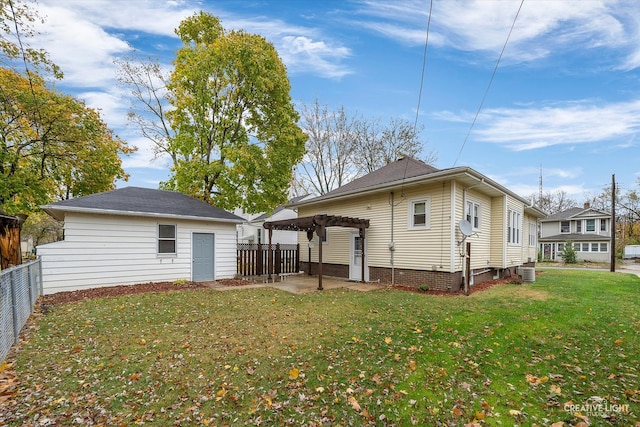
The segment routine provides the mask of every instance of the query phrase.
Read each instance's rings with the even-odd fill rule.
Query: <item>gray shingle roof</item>
[[[44,210],[55,216],[55,211],[78,211],[102,213],[115,212],[121,213],[162,215],[206,218],[237,222],[242,222],[242,218],[231,213],[181,193],[177,192],[137,187],[126,187],[118,189],[91,195],[57,202],[43,207]]]
[[[388,164],[379,169],[352,181],[317,198],[329,198],[339,194],[361,189],[364,190],[378,185],[429,174],[439,170],[419,160],[406,156]]]
[[[555,214],[549,215],[542,220],[544,222],[567,220],[571,219],[580,214],[587,211],[591,211],[596,212],[605,216],[610,214],[606,212],[601,211],[591,208],[578,207],[574,207],[565,210],[561,212]]]

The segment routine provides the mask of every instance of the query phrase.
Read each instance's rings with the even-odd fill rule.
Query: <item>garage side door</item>
[[[215,279],[214,262],[214,233],[193,233],[192,262],[193,266],[192,273],[192,281],[209,281]]]

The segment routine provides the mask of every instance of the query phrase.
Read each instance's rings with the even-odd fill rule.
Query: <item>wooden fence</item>
[[[237,274],[244,277],[265,275],[270,274],[275,275],[299,272],[300,263],[299,244],[279,244],[271,245],[271,258],[273,265],[269,268],[269,244],[237,244]]]

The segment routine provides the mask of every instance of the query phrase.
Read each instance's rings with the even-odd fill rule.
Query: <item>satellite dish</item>
[[[473,234],[472,227],[471,223],[469,221],[465,220],[461,220],[459,223],[459,228],[461,232],[465,237],[469,236]]]

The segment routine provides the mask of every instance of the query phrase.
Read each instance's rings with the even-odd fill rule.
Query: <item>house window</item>
[[[607,220],[605,219],[600,219],[600,231],[606,232],[607,230]]]
[[[158,254],[176,254],[176,224],[158,224]]]
[[[508,243],[513,244],[520,244],[520,229],[521,217],[520,213],[510,209],[508,212],[507,224],[508,230]]]
[[[537,231],[536,224],[534,223],[529,223],[529,247],[535,247],[536,245],[536,235]]]
[[[595,219],[587,219],[586,222],[586,231],[589,232],[595,232]]]
[[[587,243],[582,243],[582,252],[589,252],[589,244]]]
[[[570,233],[570,221],[561,221],[560,226],[560,232],[563,233]]]
[[[465,217],[468,222],[472,225],[473,229],[480,229],[480,204],[472,201],[467,201],[466,206],[466,212]]]
[[[591,251],[594,252],[598,252],[599,250],[599,244],[597,243],[592,243],[591,246]]]
[[[581,251],[581,244],[579,243],[575,243],[574,246],[574,251],[578,252]]]
[[[582,231],[582,222],[583,221],[580,220],[576,221],[576,231],[577,233],[581,233]]]
[[[427,229],[429,228],[429,199],[417,199],[410,202],[410,211],[409,226],[410,228]]]

